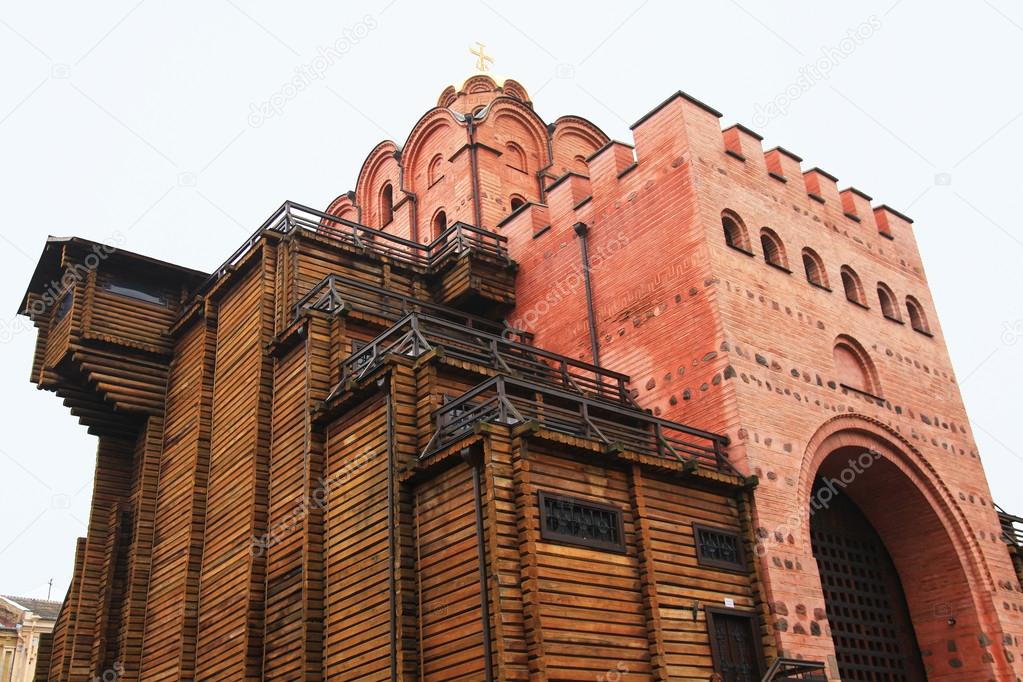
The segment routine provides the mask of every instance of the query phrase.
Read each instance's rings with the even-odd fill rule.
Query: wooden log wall
[[[725,598],[733,599],[736,610],[759,612],[762,604],[754,591],[751,575],[702,566],[697,561],[693,522],[724,529],[744,535],[745,531],[735,496],[689,486],[682,490],[677,482],[648,475],[635,475],[633,481],[637,494],[643,497],[649,520],[649,547],[653,563],[650,581],[654,591],[664,652],[664,668],[669,679],[707,679],[713,673],[705,606],[723,606]],[[699,604],[697,619],[692,618],[693,601]]]
[[[155,281],[146,285],[145,293],[162,298],[164,303],[151,302],[112,291],[109,287],[121,283],[123,268],[111,267],[101,267],[99,271],[90,275],[82,329],[84,335],[124,346],[157,353],[169,354],[173,349],[173,341],[165,332],[175,320],[179,309],[180,288],[166,282]],[[132,274],[132,280],[143,280],[143,274]]]
[[[127,682],[139,679],[146,611],[150,578],[160,464],[163,447],[164,420],[162,416],[147,418],[140,431],[133,455],[133,470],[127,514],[127,533],[130,543],[126,560],[125,588],[119,611],[118,649],[115,657],[98,669],[99,674],[117,664],[118,679]]]
[[[203,679],[258,680],[261,675],[264,627],[265,553],[254,551],[254,543],[267,532],[267,479],[272,383],[272,367],[265,349],[272,336],[273,316],[274,259],[271,246],[264,243],[262,252],[251,257],[246,270],[218,302],[218,325],[215,355],[209,476],[200,585],[196,666]]]
[[[323,594],[321,561],[324,494],[322,462],[323,440],[319,429],[313,430],[309,412],[327,396],[331,386],[328,380],[332,325],[323,315],[314,315],[308,321],[304,342],[297,343],[274,361],[274,395],[269,480],[269,515],[267,532],[261,543],[267,562],[266,595],[266,634],[263,675],[270,679],[321,679]]]
[[[516,501],[515,478],[515,460],[519,458],[520,442],[511,440],[502,430],[497,430],[486,439],[483,474],[487,559],[487,572],[491,602],[493,647],[500,678],[508,680],[529,680],[530,667],[525,618],[525,607],[522,584],[526,577],[522,571],[521,544],[523,539],[519,531],[519,517]]]
[[[326,498],[324,557],[325,561],[324,670],[326,679],[390,680],[392,665],[390,538],[388,523],[388,446],[387,405],[383,396],[375,396],[351,411],[328,431],[325,462]]]
[[[135,442],[111,437],[100,437],[93,486],[93,495],[82,563],[80,583],[74,604],[75,620],[68,645],[70,657],[67,676],[60,678],[76,682],[88,682],[93,674],[92,663],[93,642],[100,636],[98,620],[100,613],[108,533],[117,533],[117,527],[110,528],[111,510],[116,506],[122,508],[129,504],[133,454],[135,450]]]
[[[202,558],[208,472],[216,330],[215,317],[209,306],[206,313],[181,334],[169,373],[164,438],[160,466],[151,572],[141,664],[142,679],[164,679],[176,675],[188,680],[194,673],[200,563]]]
[[[421,679],[425,681],[483,680],[483,641],[481,617],[481,600],[472,479],[475,468],[459,463],[439,476],[416,487],[414,494],[417,589],[419,593],[418,620]]]
[[[84,564],[86,538],[79,538],[76,543],[75,558],[71,584],[66,595],[53,630],[53,641],[47,678],[48,680],[59,681],[66,680],[70,670],[71,656],[71,646],[76,618],[76,607],[81,587],[82,571]]]
[[[423,471],[418,460],[433,432],[432,411],[486,379],[485,369],[441,358],[391,359],[383,386],[367,385],[325,421],[315,411],[338,383],[340,362],[352,350],[352,340],[369,340],[381,332],[380,319],[310,313],[296,332],[294,303],[328,274],[340,273],[411,296],[425,295],[424,275],[344,251],[320,239],[299,235],[263,240],[171,338],[154,332],[169,319],[149,306],[126,306],[93,277],[81,310],[74,306],[67,325],[85,324],[98,342],[68,343],[79,383],[61,388],[92,421],[118,434],[101,436],[89,531],[77,550],[75,578],[52,640],[50,679],[84,681],[116,664],[120,680],[392,679],[485,680],[484,652],[490,648],[494,680],[707,679],[712,670],[704,606],[733,600],[736,608],[760,612],[764,641],[771,640],[755,574],[731,573],[698,565],[692,529],[693,521],[751,535],[737,488],[666,475],[620,460],[597,460],[591,445],[565,437],[559,444],[497,426],[482,428],[476,446],[484,461],[479,472],[453,453],[451,465]],[[626,550],[616,553],[546,541],[541,537],[537,493],[542,490],[614,505],[623,511]],[[464,301],[470,290],[482,292],[470,259],[457,259],[449,273],[447,294]],[[46,377],[50,342],[65,332],[42,325],[36,372]],[[111,401],[127,410],[121,422],[100,422]],[[480,484],[480,525],[473,490],[474,476]],[[491,618],[481,617],[484,598]]]
[[[40,633],[36,658],[36,665],[32,680],[32,682],[47,682],[49,675],[49,671],[53,653],[54,637],[54,631],[46,633]]]

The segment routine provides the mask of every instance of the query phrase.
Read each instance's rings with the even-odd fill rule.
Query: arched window
[[[829,290],[827,278],[823,263],[818,254],[811,249],[805,248],[802,252],[802,259],[807,281],[816,286]]]
[[[891,290],[886,284],[879,282],[877,286],[877,295],[883,316],[891,320],[901,322],[896,300]]]
[[[516,143],[509,141],[506,145],[507,160],[506,164],[518,170],[527,171],[527,162],[526,155],[522,147]]]
[[[435,215],[432,221],[432,235],[433,239],[439,238],[447,228],[447,223],[446,212],[441,208]]]
[[[835,369],[838,380],[843,386],[876,396],[880,396],[880,389],[875,368],[871,359],[863,347],[854,339],[845,335],[840,335],[836,340],[833,351]]]
[[[573,157],[572,171],[585,175],[588,174],[588,166],[586,159],[583,155],[577,155]]]
[[[843,265],[841,269],[841,277],[845,294],[847,300],[863,307],[867,307],[865,295],[859,278],[855,271],[847,265]]]
[[[780,238],[773,230],[765,227],[761,231],[761,244],[764,256],[765,262],[771,265],[788,271],[788,265],[787,256]]]
[[[519,195],[511,195],[510,201],[511,211],[513,212],[515,211],[526,203],[525,199]]]
[[[427,176],[428,186],[431,186],[437,182],[442,176],[442,168],[443,158],[441,154],[436,154],[429,164]]]
[[[929,326],[922,306],[913,296],[906,296],[906,306],[912,328],[919,332],[930,335]]]
[[[393,218],[393,191],[391,183],[386,183],[381,191],[380,200],[380,226],[383,227],[389,224]]]
[[[752,255],[747,231],[741,220],[737,215],[729,211],[724,211],[721,216],[722,225],[727,245],[731,247]]]

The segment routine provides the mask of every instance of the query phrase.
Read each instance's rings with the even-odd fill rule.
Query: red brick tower
[[[755,509],[761,564],[780,650],[787,655],[831,659],[833,675],[903,670],[908,680],[923,666],[931,679],[1013,679],[1023,675],[1023,592],[1008,556],[908,219],[854,188],[839,190],[836,178],[817,168],[802,172],[799,157],[779,147],[764,153],[759,135],[739,125],[721,131],[718,112],[680,92],[633,125],[635,145],[612,141],[586,120],[566,116],[547,126],[534,112],[520,84],[479,75],[443,92],[437,107],[423,116],[400,151],[390,141],[378,145],[365,162],[355,191],[338,197],[329,210],[425,243],[450,221],[460,220],[504,233],[519,271],[510,323],[535,333],[537,344],[630,374],[641,405],[660,415],[730,435],[732,462],[759,479]],[[868,579],[847,576],[855,560],[832,560],[859,547]],[[885,608],[864,607],[873,591],[884,593]]]

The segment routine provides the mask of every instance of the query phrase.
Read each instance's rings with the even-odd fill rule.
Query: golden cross
[[[477,49],[470,48],[470,53],[477,57],[476,64],[476,70],[480,72],[485,72],[489,70],[489,64],[494,63],[494,58],[488,55],[486,55],[484,50],[485,46],[482,42],[476,41]]]

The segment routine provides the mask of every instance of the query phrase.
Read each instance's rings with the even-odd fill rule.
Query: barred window
[[[540,491],[538,497],[540,516],[541,536],[544,540],[616,552],[625,553],[624,532],[621,508]]]
[[[740,539],[738,533],[694,523],[693,527],[698,563],[703,566],[732,570],[746,570]]]

